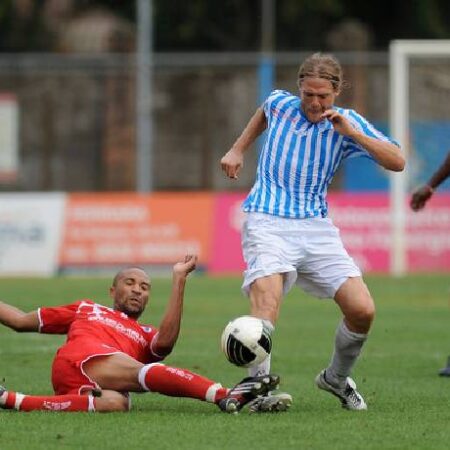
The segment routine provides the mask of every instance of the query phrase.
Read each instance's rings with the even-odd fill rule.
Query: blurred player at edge
[[[334,352],[328,367],[320,372],[316,378],[318,387],[337,396],[345,408],[355,410],[367,409],[366,405],[349,375],[367,337],[375,312],[374,303],[357,267],[344,248],[337,229],[328,217],[327,188],[343,159],[360,156],[369,158],[388,170],[403,171],[405,162],[398,145],[376,129],[363,117],[353,110],[333,106],[343,86],[342,67],[333,55],[316,53],[307,58],[299,68],[297,83],[299,91],[297,96],[283,90],[274,90],[252,117],[240,136],[221,160],[221,168],[230,179],[237,178],[244,162],[244,154],[259,135],[267,129],[267,136],[259,157],[255,182],[243,205],[243,210],[247,213],[242,232],[242,249],[247,268],[244,274],[243,290],[250,296],[251,315],[264,319],[272,330],[278,317],[282,298],[295,283],[308,293],[320,298],[333,298],[342,311],[343,319],[336,331]],[[270,369],[270,357],[259,366],[250,370],[251,374],[268,374]]]
[[[55,395],[45,396],[26,395],[0,388],[0,407],[22,411],[44,410],[55,411],[128,411],[130,406],[128,392],[157,392],[168,396],[187,397],[217,404],[222,411],[232,413],[237,412],[249,402],[275,388],[279,381],[276,375],[247,378],[230,390],[213,381],[187,370],[167,366],[160,363],[172,350],[178,338],[182,314],[185,284],[188,274],[196,268],[196,255],[187,255],[183,261],[174,265],[172,289],[166,312],[158,330],[150,325],[141,325],[137,321],[147,305],[151,286],[149,277],[142,269],[135,267],[125,268],[115,276],[110,292],[114,307],[109,308],[85,299],[65,306],[40,308],[36,311],[26,313],[12,306],[0,302],[0,323],[20,332],[30,331],[53,334],[67,334],[67,341],[57,352],[52,369],[52,379]]]
[[[450,173],[450,151],[449,151],[446,158],[426,184],[420,187],[413,192],[410,202],[411,209],[416,212],[423,209],[432,196],[436,188],[449,177]],[[450,355],[447,361],[447,366],[439,371],[439,375],[450,377]]]

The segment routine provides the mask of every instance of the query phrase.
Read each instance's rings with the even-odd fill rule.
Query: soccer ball
[[[241,316],[229,322],[222,333],[221,344],[222,349],[229,361],[237,366],[244,367],[251,367],[257,365],[266,359],[269,355],[271,351],[272,343],[270,330],[265,325],[262,319],[250,316]]]

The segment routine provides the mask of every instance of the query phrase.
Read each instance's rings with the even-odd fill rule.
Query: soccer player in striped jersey
[[[60,347],[53,362],[52,379],[55,395],[40,396],[26,395],[0,387],[0,408],[27,411],[39,410],[64,412],[79,411],[129,411],[128,392],[157,392],[169,396],[186,397],[214,403],[224,412],[237,413],[249,402],[275,388],[279,382],[279,377],[275,375],[246,378],[231,389],[224,388],[218,383],[188,370],[167,366],[160,363],[172,350],[177,340],[180,328],[186,278],[195,268],[197,259],[196,255],[186,255],[185,260],[174,265],[173,273],[173,285],[170,299],[158,331],[153,325],[143,325],[137,322],[149,300],[150,279],[141,268],[131,267],[120,271],[115,277],[110,292],[113,302],[113,309],[86,299],[58,307],[46,307],[27,313],[0,301],[0,322],[14,330],[55,334],[67,334],[66,343]]]
[[[247,216],[242,231],[242,249],[247,268],[244,274],[243,290],[249,295],[252,315],[264,319],[272,331],[277,320],[283,295],[295,284],[316,297],[333,299],[344,315],[336,331],[334,350],[330,364],[315,377],[318,387],[337,396],[346,409],[363,410],[367,407],[353,380],[349,376],[365,342],[375,314],[374,302],[363,280],[359,269],[344,248],[337,229],[328,216],[327,189],[343,159],[360,156],[371,159],[389,171],[403,171],[405,161],[398,145],[379,131],[356,111],[335,106],[335,100],[342,88],[343,80],[342,67],[333,55],[317,53],[307,58],[298,70],[298,96],[282,90],[274,90],[251,118],[241,135],[221,160],[221,168],[230,179],[237,178],[243,166],[245,153],[258,136],[267,131],[264,145],[259,156],[255,182],[242,207]],[[271,401],[276,411],[277,399],[275,394],[254,404],[254,409],[271,410]],[[270,373],[270,362],[269,358],[260,365],[249,370],[251,375]]]

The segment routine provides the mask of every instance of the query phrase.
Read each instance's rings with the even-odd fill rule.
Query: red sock
[[[142,386],[147,390],[160,393],[168,396],[183,397],[187,397],[212,402],[216,402],[225,397],[227,393],[227,389],[209,379],[184,369],[176,368],[159,364],[152,364],[144,367],[141,371],[139,378]]]
[[[33,411],[37,410],[48,411],[60,411],[64,412],[85,411],[95,411],[93,397],[88,395],[74,395],[46,396],[37,396],[25,395],[13,392],[9,392],[3,407],[9,409],[16,409],[20,411]]]

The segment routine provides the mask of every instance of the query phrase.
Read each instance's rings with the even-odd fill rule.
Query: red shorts
[[[122,352],[114,347],[95,342],[80,346],[75,342],[64,345],[59,349],[53,362],[52,371],[52,384],[56,395],[77,394],[81,394],[85,391],[95,388],[99,388],[98,384],[87,376],[83,369],[83,364],[90,359],[100,356],[106,356]]]

